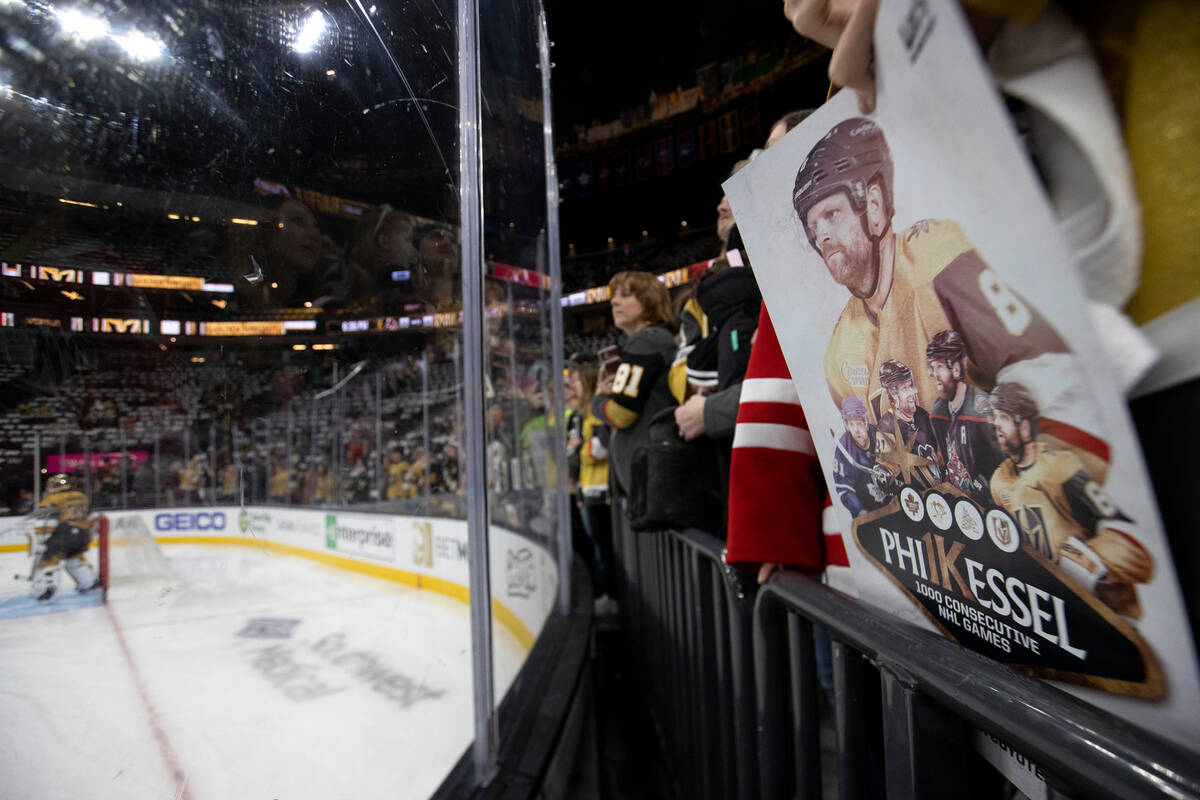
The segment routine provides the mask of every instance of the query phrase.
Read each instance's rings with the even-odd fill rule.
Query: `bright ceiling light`
[[[165,45],[160,41],[149,36],[139,31],[134,30],[127,34],[112,36],[113,40],[117,42],[127,54],[139,61],[151,61],[161,56],[165,49]]]
[[[54,14],[62,27],[63,31],[83,41],[87,41],[96,38],[106,36],[110,30],[107,20],[78,9],[54,9]]]
[[[312,52],[318,44],[328,25],[325,15],[320,10],[314,10],[302,23],[293,42],[293,48],[296,52],[304,54]]]

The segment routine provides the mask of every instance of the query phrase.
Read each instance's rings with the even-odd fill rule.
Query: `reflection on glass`
[[[101,3],[0,2],[0,432],[0,567],[17,578],[0,588],[0,671],[22,691],[0,698],[0,714],[29,735],[10,760],[24,764],[12,796],[94,796],[98,784],[123,797],[428,796],[468,745],[472,734],[466,570],[461,272],[458,214],[455,4],[436,0],[371,5],[288,2]],[[503,549],[542,546],[546,440],[535,421],[545,414],[545,285],[522,278],[545,260],[521,219],[522,251],[496,250],[512,267],[492,267],[494,430],[504,433],[502,517],[515,537]],[[497,682],[511,682],[543,618],[519,605],[545,593],[514,584],[527,597],[499,598],[512,613],[498,626]],[[83,559],[109,578],[106,611],[72,579],[73,559]],[[61,525],[81,521],[93,546],[81,552],[46,545]],[[59,474],[87,500],[82,518],[55,511]],[[52,760],[64,726],[76,732],[70,767]],[[40,573],[56,585],[48,600],[36,600],[31,585]],[[69,649],[42,655],[47,636]]]

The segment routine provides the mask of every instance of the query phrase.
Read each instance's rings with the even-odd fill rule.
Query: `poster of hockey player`
[[[925,1],[881,4],[876,27],[877,109],[863,117],[851,92],[842,92],[725,184],[797,389],[837,511],[859,597],[1029,674],[1052,680],[1119,715],[1192,746],[1200,737],[1196,662],[1173,565],[1124,402],[1094,338],[1078,278],[1036,176],[955,6]]]

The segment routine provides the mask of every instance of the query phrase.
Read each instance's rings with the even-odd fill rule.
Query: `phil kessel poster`
[[[858,596],[1013,667],[1062,684],[1099,705],[1190,745],[1200,738],[1195,657],[1170,556],[1122,398],[1108,374],[1087,319],[1084,295],[1037,178],[955,6],[933,0],[899,0],[881,5],[876,30],[876,61],[880,87],[876,112],[862,116],[851,93],[844,91],[725,185],[798,390],[837,510]]]

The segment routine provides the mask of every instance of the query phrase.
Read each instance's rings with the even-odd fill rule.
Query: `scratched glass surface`
[[[556,459],[561,444],[563,411],[554,412],[555,383],[564,383],[564,375],[554,373],[551,344],[551,317],[561,311],[551,306],[546,183],[542,63],[539,57],[538,2],[489,0],[480,5],[480,40],[484,241],[488,272],[485,289],[490,384],[496,389],[487,409],[489,511],[492,526],[525,533],[527,538],[502,540],[492,535],[491,584],[494,600],[512,608],[536,608],[542,615],[554,605],[557,588],[556,502],[559,477]],[[502,626],[496,626],[496,673],[500,675]],[[531,642],[539,629],[520,631]],[[505,697],[501,683],[495,697],[497,704]],[[518,683],[513,690],[519,692],[527,688]]]
[[[17,797],[428,796],[469,744],[473,731],[466,578],[458,135],[456,4],[447,0],[312,2],[0,0],[0,547],[0,715],[14,727],[13,746],[0,755],[0,784]],[[505,181],[488,149],[488,218],[489,256],[512,267],[546,273],[539,88],[505,95],[485,82],[492,137],[531,150],[538,164]],[[548,383],[548,292],[524,272],[488,267],[494,343],[521,389],[530,375]],[[537,626],[496,624],[494,649],[499,693],[512,682]],[[524,490],[503,522],[519,533],[549,536],[542,497]],[[524,421],[508,417],[507,470],[531,461]],[[514,55],[524,71],[537,62],[535,38]],[[527,571],[513,576],[517,594],[541,591]],[[63,511],[66,492],[82,493],[86,510]],[[517,210],[540,198],[540,212]]]

